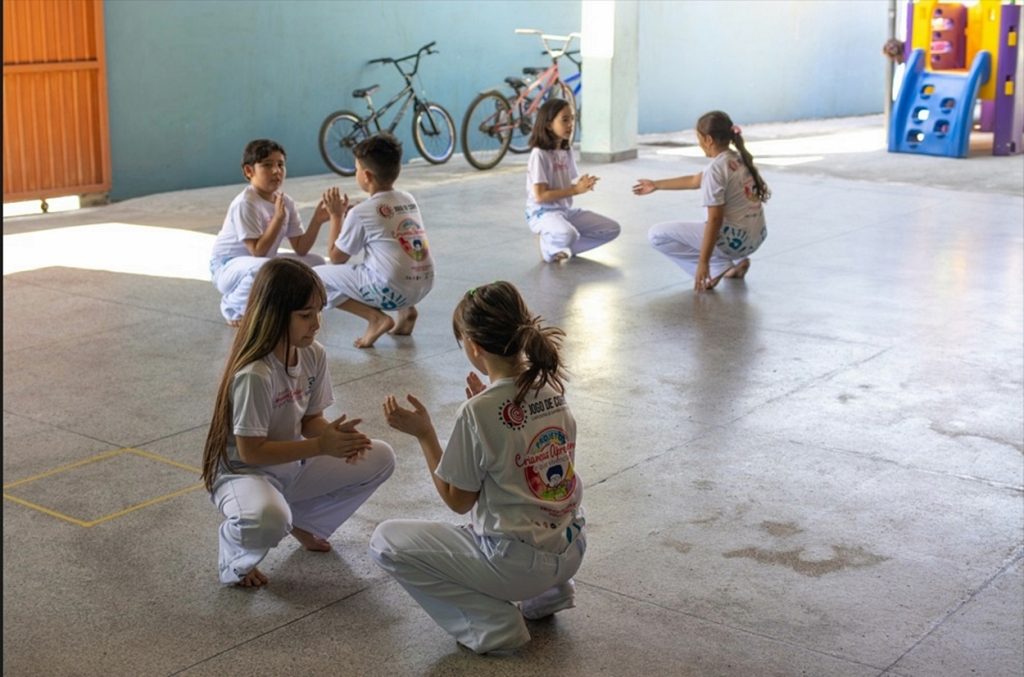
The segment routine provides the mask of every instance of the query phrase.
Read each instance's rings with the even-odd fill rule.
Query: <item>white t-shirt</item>
[[[416,200],[408,193],[397,189],[377,193],[351,209],[347,215],[335,244],[338,249],[352,257],[365,249],[364,264],[368,272],[382,284],[393,286],[408,297],[434,276],[434,266],[420,212]]]
[[[250,184],[231,202],[227,214],[213,246],[212,257],[213,261],[225,261],[232,258],[252,255],[243,242],[247,239],[258,239],[265,231],[275,212],[275,204],[262,198]],[[283,239],[300,236],[304,233],[298,211],[293,200],[285,195],[285,219],[277,238],[265,255],[268,259],[274,257]]]
[[[560,210],[572,208],[573,200],[571,196],[550,202],[541,203],[537,201],[534,192],[534,184],[545,183],[549,189],[561,189],[571,187],[575,180],[579,176],[572,150],[544,150],[534,147],[529,154],[526,187],[527,198],[526,207],[527,218],[531,218],[540,212],[546,210]]]
[[[736,151],[726,150],[713,158],[702,174],[701,185],[702,206],[725,206],[723,224],[716,247],[737,257],[748,255],[758,248],[766,237],[766,225],[762,203],[754,191],[753,177]]]
[[[322,412],[334,403],[325,349],[315,341],[311,346],[297,349],[298,359],[296,366],[287,369],[272,353],[243,367],[235,374],[231,392],[233,422],[227,445],[227,454],[232,463],[231,472],[241,474],[257,472],[286,477],[293,472],[298,462],[278,465],[246,465],[239,457],[235,436],[252,437],[264,437],[271,441],[289,441],[302,440],[302,417]]]
[[[573,523],[581,515],[582,483],[574,468],[576,424],[564,398],[548,385],[538,392],[530,390],[521,406],[513,404],[517,388],[513,377],[496,380],[486,390],[464,403],[459,409],[455,425],[435,474],[443,480],[463,490],[480,493],[472,515],[473,528],[479,534],[520,540],[542,550],[559,553],[577,536]]]

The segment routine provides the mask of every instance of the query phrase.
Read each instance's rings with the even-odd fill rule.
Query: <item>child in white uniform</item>
[[[701,188],[702,204],[707,207],[708,217],[706,223],[690,222],[668,222],[655,225],[649,230],[649,240],[654,247],[694,277],[694,289],[699,292],[714,288],[722,278],[743,278],[750,267],[749,256],[765,241],[767,234],[763,205],[770,198],[770,191],[755,166],[751,155],[746,149],[740,130],[724,112],[712,111],[699,117],[696,128],[699,143],[706,156],[713,159],[702,173],[655,181],[641,178],[633,188],[635,195],[645,195],[660,189],[676,190]],[[730,149],[730,142],[736,146],[737,152]]]
[[[580,176],[576,166],[571,145],[575,120],[573,113],[566,100],[552,98],[539,108],[530,140],[532,150],[528,159],[526,216],[531,232],[539,234],[542,259],[546,262],[562,262],[575,255],[602,245],[616,238],[621,230],[618,223],[602,215],[573,207],[573,196],[593,190],[599,178],[588,174]]]
[[[469,291],[456,307],[452,326],[471,364],[491,380],[486,388],[474,372],[467,379],[467,401],[459,408],[454,429],[443,452],[426,408],[412,394],[407,396],[414,409],[401,408],[392,395],[382,405],[389,425],[418,439],[435,487],[446,504],[459,515],[472,510],[472,525],[410,520],[390,520],[379,524],[371,539],[370,553],[381,567],[395,577],[432,618],[463,645],[478,653],[515,649],[531,639],[523,619],[537,619],[574,606],[574,577],[587,547],[581,504],[583,485],[575,470],[576,424],[564,397],[564,374],[559,351],[563,331],[541,326],[539,317],[532,317],[515,287],[506,282],[496,282]]]
[[[326,195],[326,207],[330,215],[329,256],[332,263],[315,268],[327,290],[327,304],[355,314],[368,322],[364,335],[354,341],[355,347],[368,348],[383,334],[408,335],[412,333],[418,314],[415,306],[432,288],[434,273],[433,261],[417,203],[409,193],[393,189],[393,185],[400,172],[402,148],[400,142],[389,134],[383,133],[360,142],[354,149],[357,182],[371,197],[350,209],[348,198],[336,191]],[[363,263],[351,265],[348,259],[362,251],[364,255]],[[397,322],[384,312],[397,310]]]
[[[396,459],[390,445],[370,439],[356,429],[360,419],[326,421],[322,412],[334,402],[325,351],[315,340],[325,295],[321,282],[309,267],[297,260],[280,258],[270,261],[259,270],[220,385],[204,452],[203,477],[207,489],[225,518],[219,530],[219,569],[221,583],[259,588],[268,578],[255,567],[289,531],[307,550],[324,552],[332,549],[327,539],[392,473]]]
[[[305,232],[293,200],[280,190],[286,175],[286,153],[281,145],[269,139],[256,139],[248,143],[243,152],[242,171],[249,184],[231,203],[213,248],[210,265],[212,280],[222,296],[221,311],[230,326],[238,326],[245,308],[254,277],[263,264],[277,256],[298,258],[310,266],[324,264],[323,256],[308,253],[317,239],[321,225],[329,218],[323,202],[319,203]],[[295,252],[278,254],[279,245],[286,236]]]

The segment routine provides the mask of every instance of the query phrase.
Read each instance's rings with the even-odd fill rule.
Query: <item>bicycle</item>
[[[578,134],[581,127],[580,123],[582,118],[580,101],[581,89],[582,61],[578,58],[579,50],[565,51],[563,55],[571,61],[577,68],[577,72],[567,77],[563,78],[563,82],[572,89],[575,106],[576,124],[574,130],[574,135]],[[528,116],[527,120],[521,120],[519,125],[514,128],[509,146],[509,151],[515,154],[523,154],[530,150],[529,141],[533,125],[534,116]],[[534,81],[511,76],[505,80],[514,91],[513,97],[517,97],[521,90]],[[546,67],[525,67],[521,70],[525,76],[536,76],[544,71]]]
[[[374,109],[371,95],[379,89],[379,85],[353,90],[352,97],[365,99],[369,112],[365,118],[347,110],[339,110],[329,115],[322,123],[319,134],[319,148],[324,161],[331,170],[343,176],[352,176],[355,172],[354,146],[365,138],[382,131],[381,118],[400,101],[404,100],[386,131],[392,134],[411,104],[414,110],[412,132],[414,144],[422,157],[432,164],[442,164],[451,158],[455,148],[455,122],[451,115],[440,105],[420,97],[414,88],[413,79],[417,74],[421,57],[425,54],[438,54],[432,48],[437,42],[430,42],[415,53],[401,58],[381,58],[369,60],[368,64],[393,64],[406,82],[404,88],[389,101],[378,109]],[[413,58],[415,62],[410,70],[403,70],[401,64]]]
[[[546,53],[551,57],[552,63],[529,84],[517,78],[506,78],[505,82],[514,87],[510,80],[517,80],[522,84],[512,103],[497,88],[482,92],[470,103],[462,123],[461,132],[463,151],[468,162],[479,170],[489,169],[497,165],[509,149],[514,131],[518,129],[519,135],[529,135],[536,112],[551,95],[566,99],[575,116],[575,102],[572,89],[560,77],[558,61],[567,52],[571,41],[579,37],[579,33],[572,33],[567,36],[549,35],[535,29],[515,29],[516,34],[532,34],[540,36]],[[560,43],[557,48],[552,46],[549,41]]]

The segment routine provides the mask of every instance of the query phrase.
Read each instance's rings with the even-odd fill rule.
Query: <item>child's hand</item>
[[[370,439],[365,435],[357,431],[355,427],[362,419],[354,419],[346,421],[347,415],[343,415],[339,418],[330,422],[318,438],[319,448],[321,454],[347,459],[345,460],[360,458],[371,445]]]
[[[466,379],[467,386],[465,390],[467,398],[468,400],[486,389],[486,386],[475,372],[470,372]]]
[[[657,190],[654,181],[647,179],[639,179],[636,184],[632,188],[632,190],[635,195],[647,195]]]
[[[285,195],[283,192],[275,193],[275,205],[274,218],[280,218],[284,217],[285,213]]]
[[[694,278],[694,290],[698,292],[702,292],[712,288],[715,286],[709,272],[709,264],[706,262],[698,262]]]
[[[323,199],[318,202],[311,222],[319,223],[321,224],[328,220],[329,214]]]
[[[388,395],[383,404],[383,411],[388,424],[395,429],[418,438],[433,433],[433,426],[428,412],[423,404],[410,393],[407,398],[413,407],[413,411],[400,407],[394,395]]]
[[[342,194],[339,188],[333,187],[326,190],[322,196],[322,201],[326,209],[330,216],[336,216],[343,219],[350,207],[349,199],[347,194]]]
[[[598,179],[599,178],[588,174],[580,176],[574,186],[576,194],[581,194],[593,190]]]

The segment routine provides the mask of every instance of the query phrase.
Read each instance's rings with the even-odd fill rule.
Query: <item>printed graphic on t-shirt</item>
[[[524,427],[527,421],[527,415],[524,409],[513,401],[509,399],[504,401],[500,407],[499,414],[499,418],[503,425],[513,430],[518,430]]]
[[[359,286],[359,292],[361,296],[361,300],[368,305],[377,306],[382,310],[395,310],[403,307],[407,304],[408,298],[396,290],[388,286],[379,287],[374,284],[370,283]]]
[[[276,395],[273,400],[273,407],[277,408],[291,402],[297,402],[302,400],[304,394],[306,394],[302,388],[289,389],[291,388],[282,391]]]
[[[425,259],[428,253],[429,249],[425,231],[419,223],[412,219],[404,219],[397,227],[393,233],[394,238],[399,242],[404,252],[415,261],[421,261]]]
[[[544,501],[555,502],[565,501],[574,494],[576,479],[573,462],[575,442],[570,440],[563,429],[556,427],[548,427],[539,432],[533,439],[525,453],[517,454],[515,461],[517,466],[523,468],[526,482],[534,496]]]

